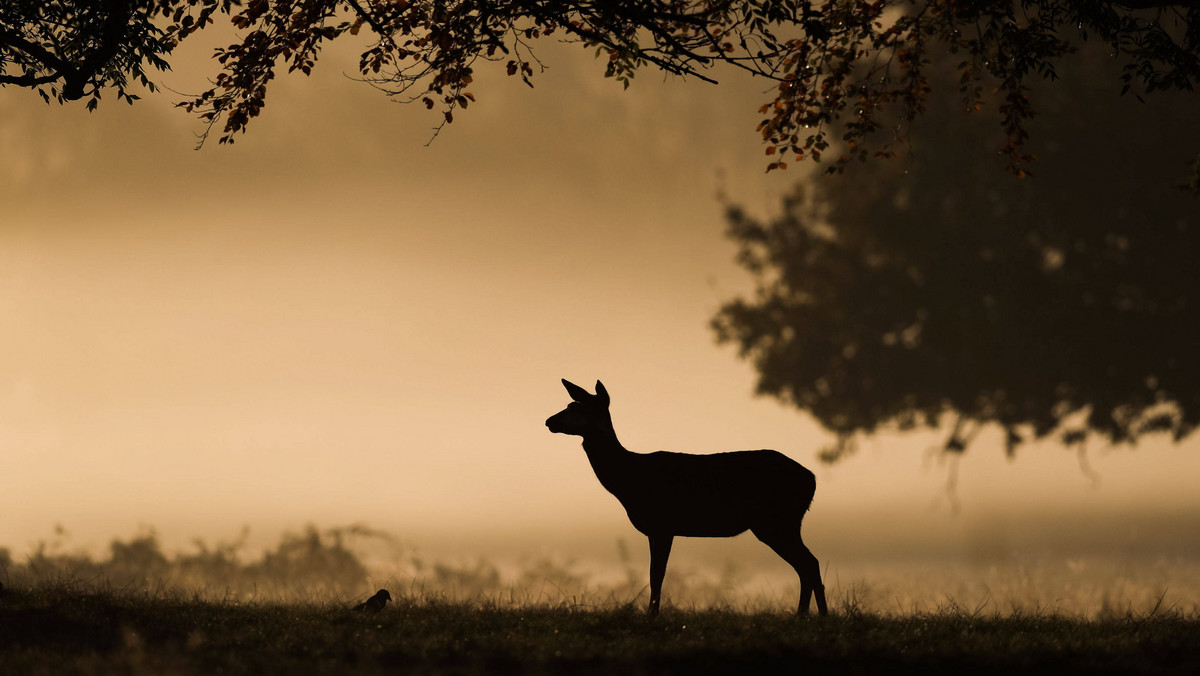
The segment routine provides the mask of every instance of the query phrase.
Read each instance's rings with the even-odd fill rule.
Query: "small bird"
[[[369,614],[374,614],[378,613],[384,609],[388,601],[391,601],[391,594],[385,589],[380,589],[377,593],[362,603],[351,609],[356,612],[361,612]]]

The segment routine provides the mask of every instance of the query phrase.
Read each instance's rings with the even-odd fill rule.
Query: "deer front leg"
[[[650,615],[657,615],[660,607],[661,591],[673,539],[673,535],[650,535],[649,539],[650,553],[650,601],[648,611]]]

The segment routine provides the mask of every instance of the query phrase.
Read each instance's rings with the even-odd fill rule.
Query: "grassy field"
[[[1200,674],[1200,618],[1165,612],[1087,620],[1049,614],[986,615],[952,608],[926,614],[884,617],[843,607],[827,618],[798,618],[781,613],[750,613],[731,609],[667,610],[657,619],[630,605],[517,605],[495,602],[453,602],[400,596],[383,612],[373,617],[349,612],[343,604],[289,604],[222,602],[161,593],[118,591],[61,583],[6,589],[0,599],[0,673],[9,674],[227,674],[460,673],[464,674],[855,673],[1097,673]]]

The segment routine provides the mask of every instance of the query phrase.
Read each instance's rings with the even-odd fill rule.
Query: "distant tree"
[[[739,245],[738,261],[757,279],[756,293],[727,303],[712,320],[719,340],[736,346],[758,371],[757,389],[809,413],[841,439],[823,455],[831,461],[853,448],[853,437],[887,427],[946,426],[946,451],[963,451],[978,431],[992,423],[1005,431],[1010,455],[1025,440],[1055,435],[1068,445],[1096,436],[1113,443],[1132,442],[1151,432],[1168,432],[1177,440],[1189,435],[1200,421],[1200,354],[1195,331],[1200,321],[1200,207],[1171,184],[1192,149],[1200,145],[1200,103],[1185,94],[1166,98],[1157,106],[1092,104],[1105,87],[1102,56],[1085,61],[1045,96],[1048,112],[1038,118],[1036,131],[1048,141],[1037,181],[995,181],[997,160],[980,152],[988,143],[977,122],[948,105],[931,106],[923,122],[913,127],[910,158],[821,177],[787,197],[779,216],[760,221],[734,205],[728,208],[728,233]],[[1130,125],[1131,107],[1142,117]]]
[[[301,588],[352,588],[367,578],[367,570],[356,554],[345,545],[346,535],[355,533],[354,529],[332,528],[323,533],[310,523],[302,533],[285,533],[276,549],[265,553],[261,561],[251,567],[255,574]]]
[[[106,576],[110,582],[117,586],[139,586],[143,588],[149,584],[163,585],[170,572],[170,561],[163,555],[156,533],[151,530],[125,542],[115,539],[110,543],[111,557],[105,568]]]
[[[1023,175],[1034,156],[1025,150],[1027,125],[1036,110],[1029,96],[1031,81],[1056,77],[1056,63],[1087,39],[1104,43],[1121,63],[1124,87],[1146,92],[1167,89],[1191,90],[1200,76],[1200,0],[1059,0],[992,2],[969,0],[595,0],[580,2],[464,0],[60,0],[48,2],[17,0],[0,8],[0,83],[34,87],[63,101],[92,96],[112,85],[126,99],[128,78],[145,82],[145,67],[166,68],[163,59],[180,40],[213,23],[215,15],[227,15],[241,36],[214,56],[222,67],[211,87],[183,105],[220,130],[220,142],[230,142],[264,108],[268,85],[280,69],[310,73],[323,46],[334,40],[361,35],[365,41],[356,70],[386,95],[440,109],[445,124],[475,99],[469,91],[480,59],[504,63],[507,73],[529,84],[540,66],[530,44],[550,35],[591,48],[606,62],[605,75],[628,83],[644,67],[714,82],[712,66],[721,64],[774,82],[758,126],[772,169],[786,168],[788,158],[820,160],[835,140],[842,149],[830,165],[835,171],[851,160],[893,156],[905,137],[894,128],[923,114],[934,88],[927,73],[932,62],[951,64],[958,77],[939,98],[955,98],[963,109],[983,108],[990,90],[1000,91],[996,118],[1005,135],[999,146],[1010,170]]]

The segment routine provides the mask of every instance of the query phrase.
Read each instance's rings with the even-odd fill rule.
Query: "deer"
[[[797,615],[807,615],[814,594],[819,615],[827,615],[826,597],[818,561],[801,539],[801,522],[810,507],[815,493],[815,476],[809,469],[775,450],[748,450],[700,455],[665,451],[639,453],[627,450],[617,438],[611,418],[609,393],[599,380],[593,394],[563,378],[562,383],[573,401],[544,422],[550,432],[582,437],[582,446],[599,481],[623,506],[633,527],[648,538],[650,554],[650,598],[648,612],[652,617],[659,613],[662,586],[674,537],[732,537],[749,530],[796,571],[801,585]]]

